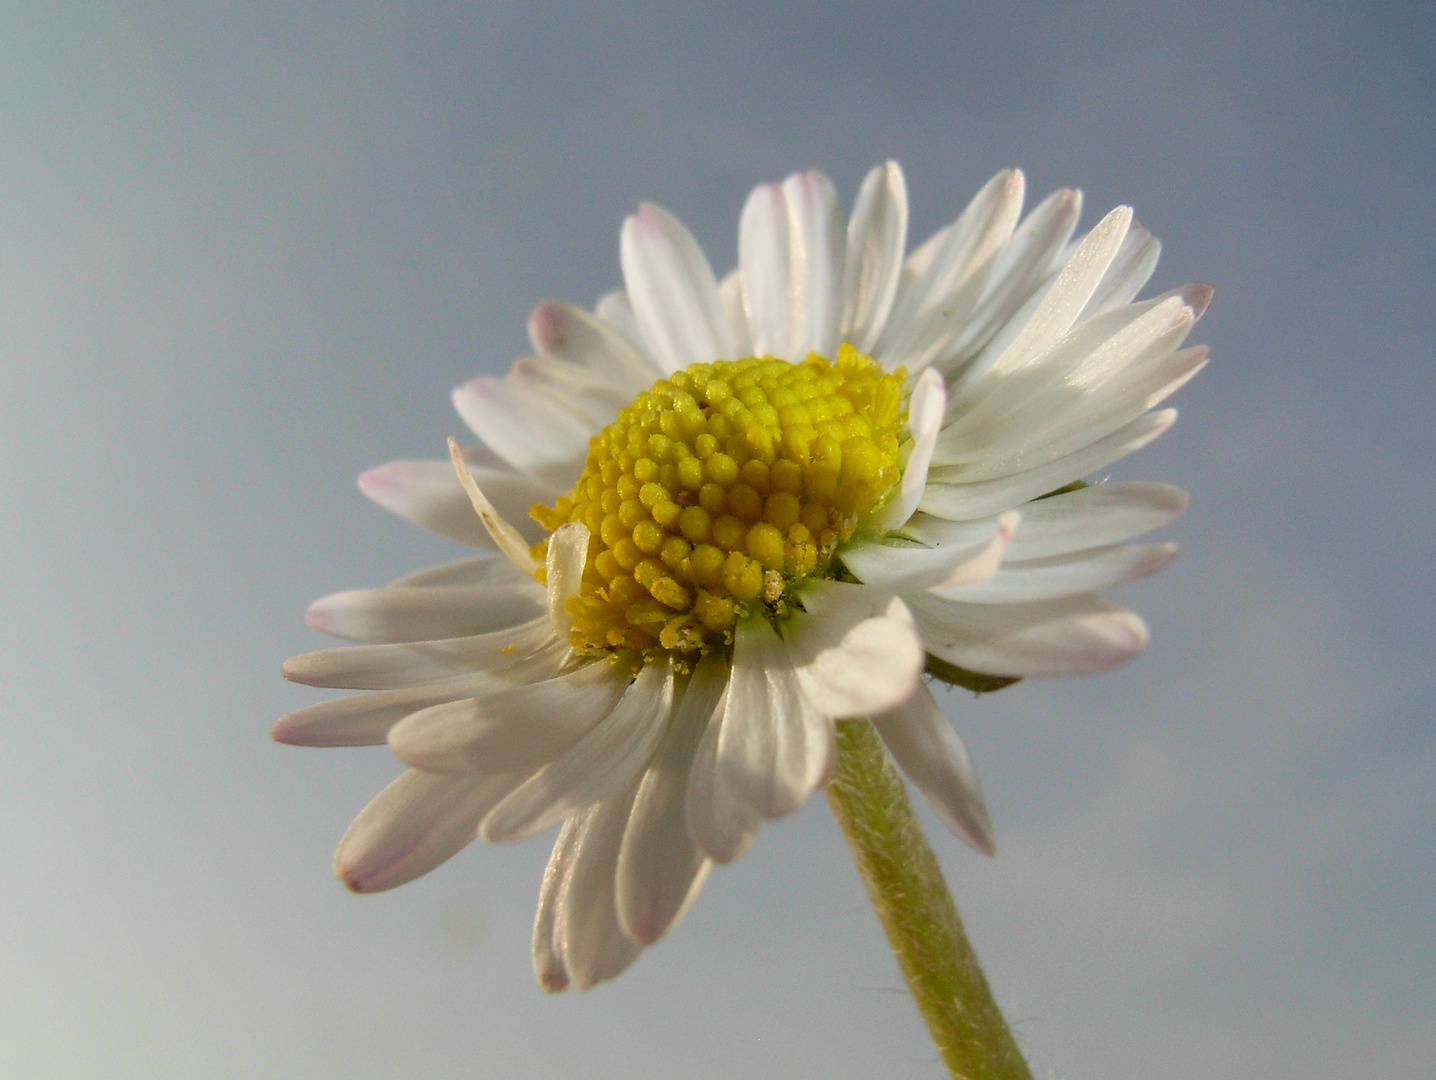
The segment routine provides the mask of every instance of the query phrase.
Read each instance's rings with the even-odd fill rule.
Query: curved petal
[[[905,603],[882,590],[834,581],[817,581],[806,587],[799,595],[805,611],[795,613],[784,626],[784,638],[798,684],[807,700],[823,715],[831,719],[856,716],[892,708],[908,697],[917,685],[924,663],[922,646]]]
[[[638,956],[643,948],[625,935],[617,917],[615,887],[616,866],[637,785],[637,780],[598,805],[583,818],[575,844],[572,861],[557,902],[557,926],[560,956],[574,986],[583,991],[624,971]]]
[[[1103,671],[1132,659],[1146,646],[1147,627],[1137,614],[1090,595],[1026,604],[966,604],[945,600],[926,593],[907,598],[927,652],[968,670],[993,675],[1026,677],[1085,674]]]
[[[567,610],[567,601],[579,594],[590,538],[587,526],[577,522],[569,522],[560,526],[550,537],[547,551],[545,576],[549,616],[553,634],[561,640],[568,641],[573,620]]]
[[[405,884],[437,867],[473,840],[479,819],[514,785],[513,777],[446,777],[411,769],[392,782],[361,811],[339,842],[334,859],[334,872],[350,890],[362,893],[375,892]]]
[[[559,936],[559,899],[572,869],[585,823],[592,811],[568,819],[560,830],[545,870],[540,889],[533,936],[533,961],[537,980],[546,992],[559,993],[570,985],[570,976],[562,954],[562,943]]]
[[[495,773],[537,769],[549,763],[582,738],[614,709],[627,687],[628,675],[605,663],[596,661],[566,675],[526,685],[485,686],[481,696],[455,700],[413,713],[389,731],[389,746],[396,756],[412,766],[442,773]]]
[[[760,819],[759,815],[734,796],[723,782],[719,773],[717,751],[725,708],[728,674],[726,658],[709,657],[716,664],[705,677],[717,680],[721,688],[694,756],[687,784],[685,799],[685,817],[690,834],[701,851],[716,862],[727,863],[738,857],[753,842]],[[698,679],[704,670],[701,663],[694,676]]]
[[[859,191],[848,226],[843,278],[843,311],[840,336],[862,353],[870,353],[886,324],[900,280],[908,222],[908,206],[904,175],[897,162],[889,161],[869,172]]]
[[[662,737],[673,705],[674,679],[672,659],[648,663],[616,706],[585,734],[516,789],[487,815],[480,826],[480,834],[488,841],[520,840],[545,829],[586,806],[601,801],[644,769]]]
[[[711,865],[690,834],[685,818],[685,804],[695,753],[726,685],[725,661],[711,655],[700,661],[682,694],[663,739],[641,781],[624,837],[617,867],[616,892],[619,921],[628,937],[647,946],[662,938],[680,918],[700,887]]]
[[[777,818],[796,809],[830,777],[834,762],[835,744],[832,719],[814,706],[804,694],[784,643],[761,616],[740,626],[735,637],[732,672],[717,741],[717,769],[719,782],[762,817]]]
[[[362,493],[377,504],[419,526],[457,542],[482,547],[493,547],[493,541],[474,511],[448,460],[394,461],[365,471],[357,480]],[[524,475],[469,464],[469,470],[501,515],[513,522],[528,543],[535,543],[542,537],[543,529],[528,516],[528,507],[537,502],[551,502],[556,491]]]
[[[627,290],[642,337],[666,374],[694,363],[733,358],[733,343],[714,274],[699,245],[674,215],[653,204],[645,204],[625,221],[621,234],[621,261]]]
[[[521,573],[534,573],[537,567],[528,545],[521,534],[490,502],[469,470],[456,440],[450,437],[448,441],[451,463],[459,482],[469,499],[474,510],[488,532],[496,547]]]
[[[863,583],[894,592],[966,585],[986,580],[998,571],[1020,518],[1018,512],[1010,511],[990,521],[984,521],[980,532],[961,543],[937,547],[907,546],[873,542],[848,545],[839,552],[844,565]]]
[[[946,391],[940,375],[931,369],[921,373],[910,397],[908,421],[913,443],[904,466],[901,485],[887,506],[881,508],[875,518],[875,527],[882,531],[899,528],[917,509],[926,485],[929,467],[941,428],[946,407]]]
[[[873,716],[872,722],[903,772],[922,793],[937,816],[957,835],[981,853],[990,856],[995,854],[992,824],[982,794],[977,774],[965,745],[943,715],[927,686],[923,684],[908,701],[893,710]]]

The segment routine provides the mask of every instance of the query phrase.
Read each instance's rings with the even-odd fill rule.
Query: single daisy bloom
[[[1160,244],[1121,206],[1075,241],[1081,193],[1059,190],[1023,217],[1024,177],[1016,170],[995,175],[956,220],[908,254],[904,174],[890,162],[867,175],[846,223],[830,180],[814,171],[754,190],[739,218],[739,266],[720,281],[680,220],[650,203],[624,222],[619,243],[624,287],[589,309],[542,303],[528,323],[534,351],[501,378],[479,377],[453,392],[457,411],[483,444],[441,461],[388,463],[359,477],[365,495],[417,524],[490,553],[316,601],[305,618],[312,627],[366,644],[299,655],[283,665],[289,680],[369,692],[309,706],[278,721],[277,740],[307,746],[387,745],[408,768],[356,817],[335,854],[336,873],[355,892],[389,889],[430,871],[476,838],[509,842],[561,825],[539,893],[533,961],[545,989],[587,988],[620,972],[676,924],[712,865],[737,858],[763,820],[789,815],[833,775],[837,719],[869,717],[893,758],[947,826],[986,854],[993,835],[971,760],[928,689],[931,679],[982,691],[1025,677],[1096,673],[1136,656],[1148,638],[1142,619],[1096,592],[1165,567],[1175,548],[1127,541],[1172,521],[1187,505],[1183,491],[1157,483],[1080,483],[1165,432],[1176,412],[1152,410],[1204,366],[1207,350],[1182,346],[1212,293],[1201,285],[1135,301],[1156,265]]]

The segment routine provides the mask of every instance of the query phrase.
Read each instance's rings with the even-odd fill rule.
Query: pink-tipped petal
[[[956,834],[981,853],[990,856],[996,853],[992,825],[975,768],[965,745],[945,718],[927,687],[923,685],[909,700],[895,709],[873,716],[873,723],[900,768],[922,793],[938,817]]]
[[[475,839],[477,824],[485,812],[514,785],[508,777],[445,777],[410,769],[395,780],[362,810],[341,839],[334,858],[335,873],[350,890],[362,893],[381,891],[407,883],[437,867]]]

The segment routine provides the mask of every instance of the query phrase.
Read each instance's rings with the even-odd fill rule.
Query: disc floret
[[[900,478],[899,451],[905,424],[904,372],[889,373],[845,343],[832,362],[814,352],[797,364],[767,356],[696,364],[659,381],[619,412],[615,422],[591,440],[586,465],[571,494],[531,508],[531,515],[550,532],[567,522],[585,523],[591,537],[580,593],[568,601],[573,646],[590,650],[702,652],[729,640],[736,621],[753,614],[784,615],[792,588],[810,578],[828,576],[836,547],[852,536],[865,515],[883,503]],[[533,548],[541,565],[548,541]]]

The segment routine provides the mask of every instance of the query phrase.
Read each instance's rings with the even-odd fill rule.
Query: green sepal
[[[1077,480],[1058,488],[1034,499],[1031,501],[1039,501],[1059,495],[1083,489],[1090,486],[1087,481]]]
[[[978,694],[990,693],[1003,689],[1020,681],[1020,677],[995,675],[973,672],[957,666],[928,653],[926,656],[925,673],[950,686],[958,686]]]

